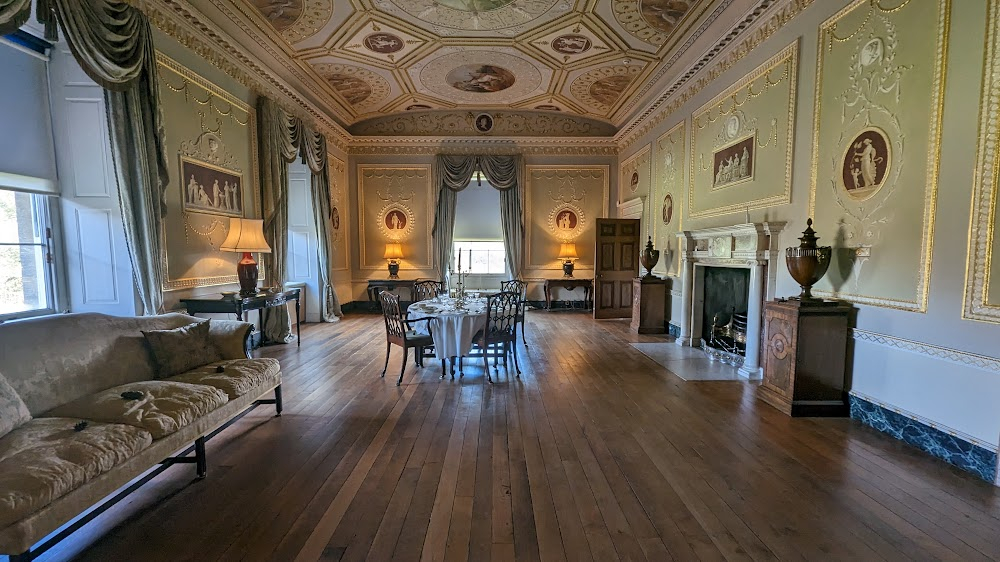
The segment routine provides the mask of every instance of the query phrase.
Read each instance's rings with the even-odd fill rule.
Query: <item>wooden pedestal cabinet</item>
[[[791,416],[846,416],[849,412],[845,374],[849,317],[852,306],[835,302],[804,303],[796,300],[766,302],[764,310],[764,371],[763,380],[757,391],[757,397]]]
[[[666,281],[652,276],[651,278],[634,278],[633,283],[633,303],[631,329],[639,334],[654,334],[665,333],[665,295]]]

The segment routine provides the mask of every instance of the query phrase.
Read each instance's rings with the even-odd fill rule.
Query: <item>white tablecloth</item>
[[[472,341],[477,332],[485,327],[487,319],[485,310],[486,299],[468,299],[464,309],[458,309],[454,299],[443,296],[411,304],[407,310],[408,319],[432,317],[431,321],[414,324],[414,328],[423,333],[428,327],[431,331],[435,346],[435,356],[439,359],[458,356],[468,356],[472,348]]]

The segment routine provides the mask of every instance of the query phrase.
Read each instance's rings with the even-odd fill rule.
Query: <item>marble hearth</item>
[[[675,342],[680,345],[696,347],[700,346],[703,323],[705,267],[749,268],[747,307],[748,316],[746,354],[739,374],[749,379],[761,379],[762,373],[759,363],[763,301],[774,298],[777,260],[780,242],[778,235],[785,225],[782,221],[742,224],[681,232],[677,234],[682,263],[681,279],[682,303],[680,335]]]

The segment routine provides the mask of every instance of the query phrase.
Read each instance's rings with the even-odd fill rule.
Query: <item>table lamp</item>
[[[560,260],[565,260],[563,264],[564,277],[572,277],[574,266],[573,260],[578,259],[575,243],[561,243],[561,247],[558,258]]]
[[[388,260],[389,279],[399,279],[398,274],[400,265],[398,260],[402,259],[403,256],[400,243],[396,242],[390,242],[385,245],[384,259]]]
[[[258,265],[252,256],[252,252],[270,253],[271,249],[264,238],[262,219],[234,218],[230,218],[229,232],[220,249],[226,251],[243,253],[242,259],[238,262],[237,273],[240,284],[240,296],[246,297],[255,295],[259,272]]]

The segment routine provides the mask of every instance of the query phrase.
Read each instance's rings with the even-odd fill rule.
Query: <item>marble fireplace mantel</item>
[[[772,266],[778,257],[779,235],[786,223],[780,222],[751,223],[687,231],[677,233],[682,265],[681,277],[682,307],[680,334],[676,341],[678,345],[699,346],[702,332],[702,315],[704,304],[704,267],[746,268],[750,270],[748,308],[746,354],[743,365],[739,370],[741,375],[750,379],[760,379],[762,374],[759,363],[762,311],[763,302],[774,297],[775,290],[776,268]]]

